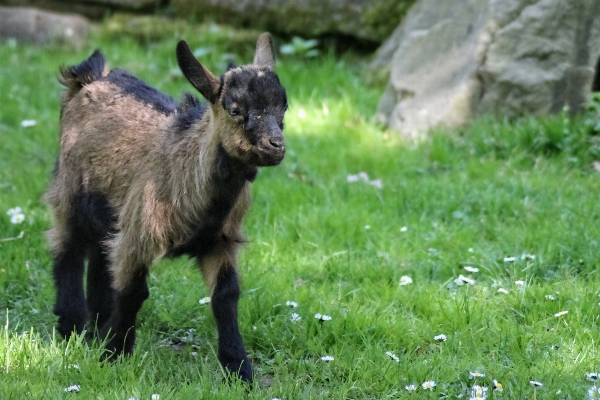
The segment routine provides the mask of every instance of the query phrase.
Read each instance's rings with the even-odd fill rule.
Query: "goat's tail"
[[[91,83],[107,75],[105,59],[99,50],[96,50],[87,60],[77,65],[66,68],[62,66],[60,70],[59,82],[67,88],[62,98],[62,103],[63,107],[76,95],[83,86]]]

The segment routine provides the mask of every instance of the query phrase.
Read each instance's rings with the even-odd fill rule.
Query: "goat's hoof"
[[[252,385],[253,381],[252,367],[250,362],[247,357],[241,361],[235,362],[236,361],[231,361],[224,364],[225,369],[228,373],[229,380],[237,378],[241,380],[244,384]]]

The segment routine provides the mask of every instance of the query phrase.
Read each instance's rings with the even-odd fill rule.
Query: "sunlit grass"
[[[209,306],[198,301],[209,294],[190,260],[163,261],[153,268],[149,281],[151,293],[139,316],[139,339],[133,358],[109,366],[98,363],[101,348],[80,338],[67,343],[55,336],[51,264],[43,234],[50,224],[50,215],[41,201],[57,152],[59,102],[58,65],[75,64],[100,47],[113,67],[124,67],[174,97],[192,89],[177,70],[173,47],[181,36],[189,40],[193,49],[211,49],[201,61],[216,72],[222,72],[226,60],[219,51],[228,36],[213,28],[205,36],[186,32],[142,45],[130,38],[96,34],[88,48],[76,52],[60,47],[37,48],[7,43],[0,44],[0,138],[0,239],[18,238],[0,242],[0,316],[5,325],[0,334],[0,398],[151,398],[251,398],[439,398],[441,393],[467,398],[473,384],[487,386],[489,398],[583,398],[591,385],[584,374],[600,369],[598,354],[600,281],[597,274],[600,236],[599,175],[590,165],[599,155],[580,118],[525,119],[517,122],[484,119],[461,131],[437,133],[423,143],[406,143],[372,123],[381,88],[364,83],[358,59],[351,55],[339,57],[327,52],[314,60],[280,57],[277,69],[291,102],[285,121],[288,154],[280,167],[262,170],[254,186],[254,202],[245,224],[249,242],[241,255],[240,268],[244,290],[240,304],[240,327],[255,367],[257,384],[251,389],[225,384],[216,357],[216,330]],[[348,182],[348,176],[363,172],[382,183],[382,189],[365,181]],[[6,211],[19,205],[25,221],[14,225]],[[249,62],[252,49],[243,44],[236,61]],[[455,283],[460,274],[474,280],[474,285]],[[433,379],[437,386],[426,392],[420,384]],[[492,391],[494,378],[503,385],[503,393]],[[485,373],[485,378],[469,379],[470,370]],[[72,384],[81,386],[78,394],[63,391]],[[415,383],[418,391],[411,396],[405,386]],[[400,285],[401,276],[412,277],[412,284]],[[317,321],[316,313],[331,316],[331,320]],[[35,126],[21,126],[22,120],[36,120]],[[529,380],[541,381],[545,386],[536,389]],[[286,307],[286,300],[298,303],[297,308]],[[446,342],[433,338],[444,333]]]

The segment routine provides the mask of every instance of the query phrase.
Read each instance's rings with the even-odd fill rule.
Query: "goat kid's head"
[[[184,75],[195,88],[210,102],[215,122],[216,134],[220,136],[221,143],[228,154],[248,164],[256,166],[270,166],[277,165],[282,161],[285,151],[285,142],[282,134],[284,114],[287,108],[286,93],[274,71],[275,60],[270,33],[264,33],[259,36],[253,63],[249,65],[230,69],[219,79],[197,61],[184,41],[180,41],[176,51],[178,63]]]

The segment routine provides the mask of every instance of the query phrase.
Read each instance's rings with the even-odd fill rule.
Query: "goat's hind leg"
[[[114,297],[112,311],[110,317],[100,329],[99,334],[102,339],[108,339],[106,346],[106,351],[102,358],[113,361],[120,355],[132,355],[136,337],[135,323],[137,315],[144,302],[149,296],[149,292],[146,280],[148,273],[148,265],[138,263],[128,257],[124,257],[122,263],[111,266],[114,277]]]
[[[113,307],[114,291],[112,288],[112,279],[109,267],[108,258],[101,243],[97,243],[91,246],[88,264],[87,279],[87,304],[92,324],[97,329],[101,328],[107,321],[111,315]]]
[[[56,226],[51,232],[55,237],[53,277],[56,289],[56,300],[53,312],[58,316],[58,325],[57,329],[63,337],[68,338],[74,332],[80,335],[84,329],[87,318],[87,310],[83,287],[84,263],[88,246],[87,242],[74,226],[69,226],[57,233],[60,228]]]

